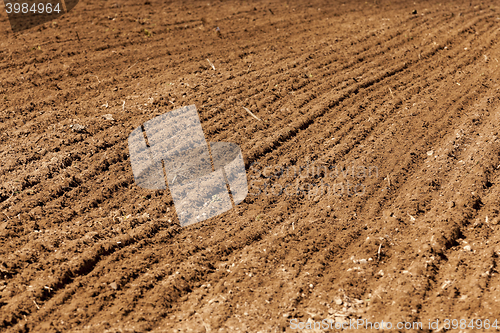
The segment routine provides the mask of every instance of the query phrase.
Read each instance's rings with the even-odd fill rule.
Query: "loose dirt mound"
[[[492,2],[466,1],[325,1],[188,1],[174,2],[82,1],[73,11],[56,21],[13,35],[4,12],[0,18],[0,330],[7,332],[145,332],[260,332],[293,331],[289,321],[352,320],[422,322],[427,331],[429,320],[464,319],[500,320],[498,259],[500,248],[499,33],[500,8]],[[169,191],[150,191],[135,186],[126,139],[133,129],[156,116],[192,103],[197,106],[207,142],[234,142],[242,148],[250,191],[245,201],[223,215],[181,229]]]

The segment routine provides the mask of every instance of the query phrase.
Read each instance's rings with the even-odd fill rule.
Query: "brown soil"
[[[362,319],[379,322],[422,321],[427,332],[429,319],[500,319],[499,293],[500,217],[500,81],[500,7],[494,1],[327,1],[147,1],[81,1],[71,12],[56,20],[14,35],[3,11],[0,20],[0,332],[291,332],[290,321]],[[135,186],[126,140],[132,130],[155,116],[191,103],[197,106],[207,142],[236,142],[243,152],[251,192],[241,205],[215,218],[181,229],[169,191],[150,191]],[[345,191],[326,191],[342,183]],[[356,191],[346,191],[347,184],[359,185]],[[261,121],[251,116],[243,107],[254,113]]]

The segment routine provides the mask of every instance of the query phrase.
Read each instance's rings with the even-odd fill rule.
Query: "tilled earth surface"
[[[83,0],[70,12],[59,19],[20,33],[13,34],[2,6],[0,29],[0,332],[270,332],[293,331],[289,321],[352,320],[422,322],[426,332],[429,321],[450,319],[500,320],[500,276],[498,269],[500,250],[500,69],[500,7],[493,1],[293,1],[107,1]],[[219,216],[181,229],[169,190],[144,190],[135,185],[126,140],[131,131],[155,116],[190,104],[195,104],[208,142],[235,142],[242,149],[250,192],[241,204]],[[482,331],[466,326],[461,331]]]

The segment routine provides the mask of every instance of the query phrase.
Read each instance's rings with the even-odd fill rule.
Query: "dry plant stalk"
[[[247,108],[245,107],[243,107],[251,116],[260,121],[263,121],[259,118],[254,114]]]
[[[211,61],[207,58],[208,59],[206,59],[211,66],[214,71],[216,70],[215,67]]]

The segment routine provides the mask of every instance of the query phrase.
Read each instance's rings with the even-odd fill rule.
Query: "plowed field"
[[[307,1],[105,1],[83,0],[71,11],[57,20],[14,34],[2,6],[0,23],[0,332],[293,332],[293,323],[360,320],[391,322],[393,331],[446,332],[445,319],[479,319],[500,325],[500,276],[498,269],[500,250],[500,7],[495,1],[404,1],[400,0],[338,1],[317,0]],[[235,142],[242,150],[250,193],[243,202],[221,215],[181,229],[170,190],[146,190],[135,185],[127,143],[130,132],[151,118],[188,105],[196,105],[206,139],[210,142]],[[396,329],[398,322],[423,322],[423,328]],[[457,327],[466,333],[482,331],[475,320],[473,326]],[[429,322],[439,319],[439,329],[429,328]]]

